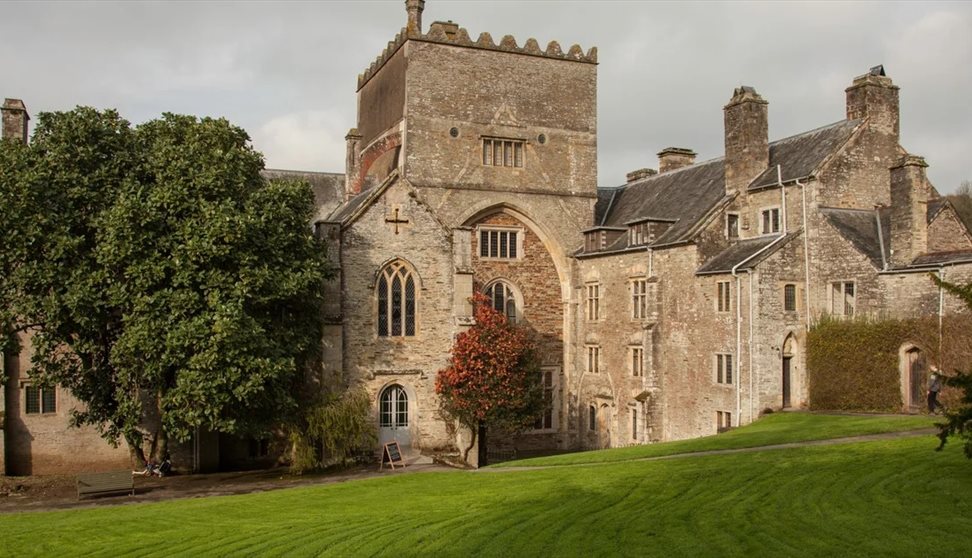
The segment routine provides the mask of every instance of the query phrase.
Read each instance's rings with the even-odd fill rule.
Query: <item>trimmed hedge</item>
[[[917,331],[922,329],[917,322],[892,320],[848,320],[824,319],[808,333],[807,359],[810,408],[815,409],[867,411],[872,412],[899,412],[902,407],[899,364],[899,349],[907,342],[916,343]]]

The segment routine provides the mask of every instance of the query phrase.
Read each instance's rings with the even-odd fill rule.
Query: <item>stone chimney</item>
[[[926,177],[925,169],[928,165],[922,157],[906,154],[890,171],[891,219],[891,232],[890,247],[892,252],[891,259],[895,265],[907,265],[916,257],[928,251],[927,205],[933,194],[933,190]]]
[[[899,134],[899,89],[885,73],[883,66],[879,65],[874,67],[866,74],[855,78],[851,86],[846,89],[847,119],[867,118],[871,127],[876,130],[890,135],[897,141]]]
[[[422,34],[422,13],[424,9],[425,0],[405,0],[407,15],[407,28],[410,32],[414,30],[417,34]]]
[[[22,100],[7,98],[0,109],[2,115],[2,138],[16,140],[26,144],[28,140],[28,125],[29,117],[25,105]]]
[[[696,153],[690,149],[674,147],[667,147],[658,153],[659,163],[659,173],[664,173],[691,165],[695,162]]]
[[[742,86],[736,89],[730,101],[724,108],[725,144],[725,177],[727,194],[744,190],[750,182],[769,166],[768,132],[768,104],[752,87]]]
[[[626,176],[626,182],[629,184],[654,175],[659,174],[655,169],[647,168],[643,168],[627,173]]]
[[[430,26],[429,33],[431,35],[439,31],[450,41],[454,39],[458,33],[459,29],[459,25],[450,20],[445,22],[437,21]]]

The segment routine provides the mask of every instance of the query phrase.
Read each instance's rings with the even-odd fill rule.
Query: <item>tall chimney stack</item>
[[[852,85],[845,90],[846,96],[846,110],[848,119],[854,119],[867,118],[871,128],[889,135],[897,142],[899,135],[899,89],[886,74],[882,64],[870,69],[868,73],[854,79]]]
[[[2,115],[2,138],[7,139],[12,139],[26,144],[28,140],[28,125],[29,117],[25,105],[22,100],[16,99],[6,98],[0,110]]]
[[[752,87],[743,86],[736,88],[730,101],[724,108],[725,138],[725,169],[726,193],[742,192],[769,164],[768,133],[768,104]]]
[[[927,213],[928,202],[934,195],[931,186],[926,177],[927,164],[923,158],[915,155],[904,155],[890,171],[891,221],[891,234],[890,245],[892,252],[892,262],[896,265],[906,265],[912,262],[914,258],[928,251],[928,236]]]
[[[422,34],[422,13],[424,9],[425,0],[405,0],[407,15],[408,15],[407,28],[409,32],[413,31],[418,34]]]

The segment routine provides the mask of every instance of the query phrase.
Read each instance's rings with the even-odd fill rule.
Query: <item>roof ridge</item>
[[[803,137],[831,128],[836,127],[841,124],[852,123],[856,126],[863,119],[843,119],[816,128],[795,134],[769,142],[768,145],[771,146]]]

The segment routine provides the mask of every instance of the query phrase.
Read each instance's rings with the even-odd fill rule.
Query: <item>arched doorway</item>
[[[795,352],[795,346],[793,334],[789,334],[784,342],[782,352],[782,376],[781,380],[782,392],[782,408],[786,409],[793,406],[793,370],[792,365]]]
[[[411,438],[409,426],[409,398],[403,386],[396,384],[392,384],[383,390],[379,399],[379,440],[382,445],[396,439],[401,447],[411,447]]]
[[[924,402],[928,370],[927,360],[922,350],[917,347],[911,347],[905,351],[902,357],[902,391],[904,407],[908,410],[916,411],[921,408]]]
[[[600,449],[612,448],[612,435],[610,411],[610,407],[606,404],[602,404],[597,415],[597,444]]]

